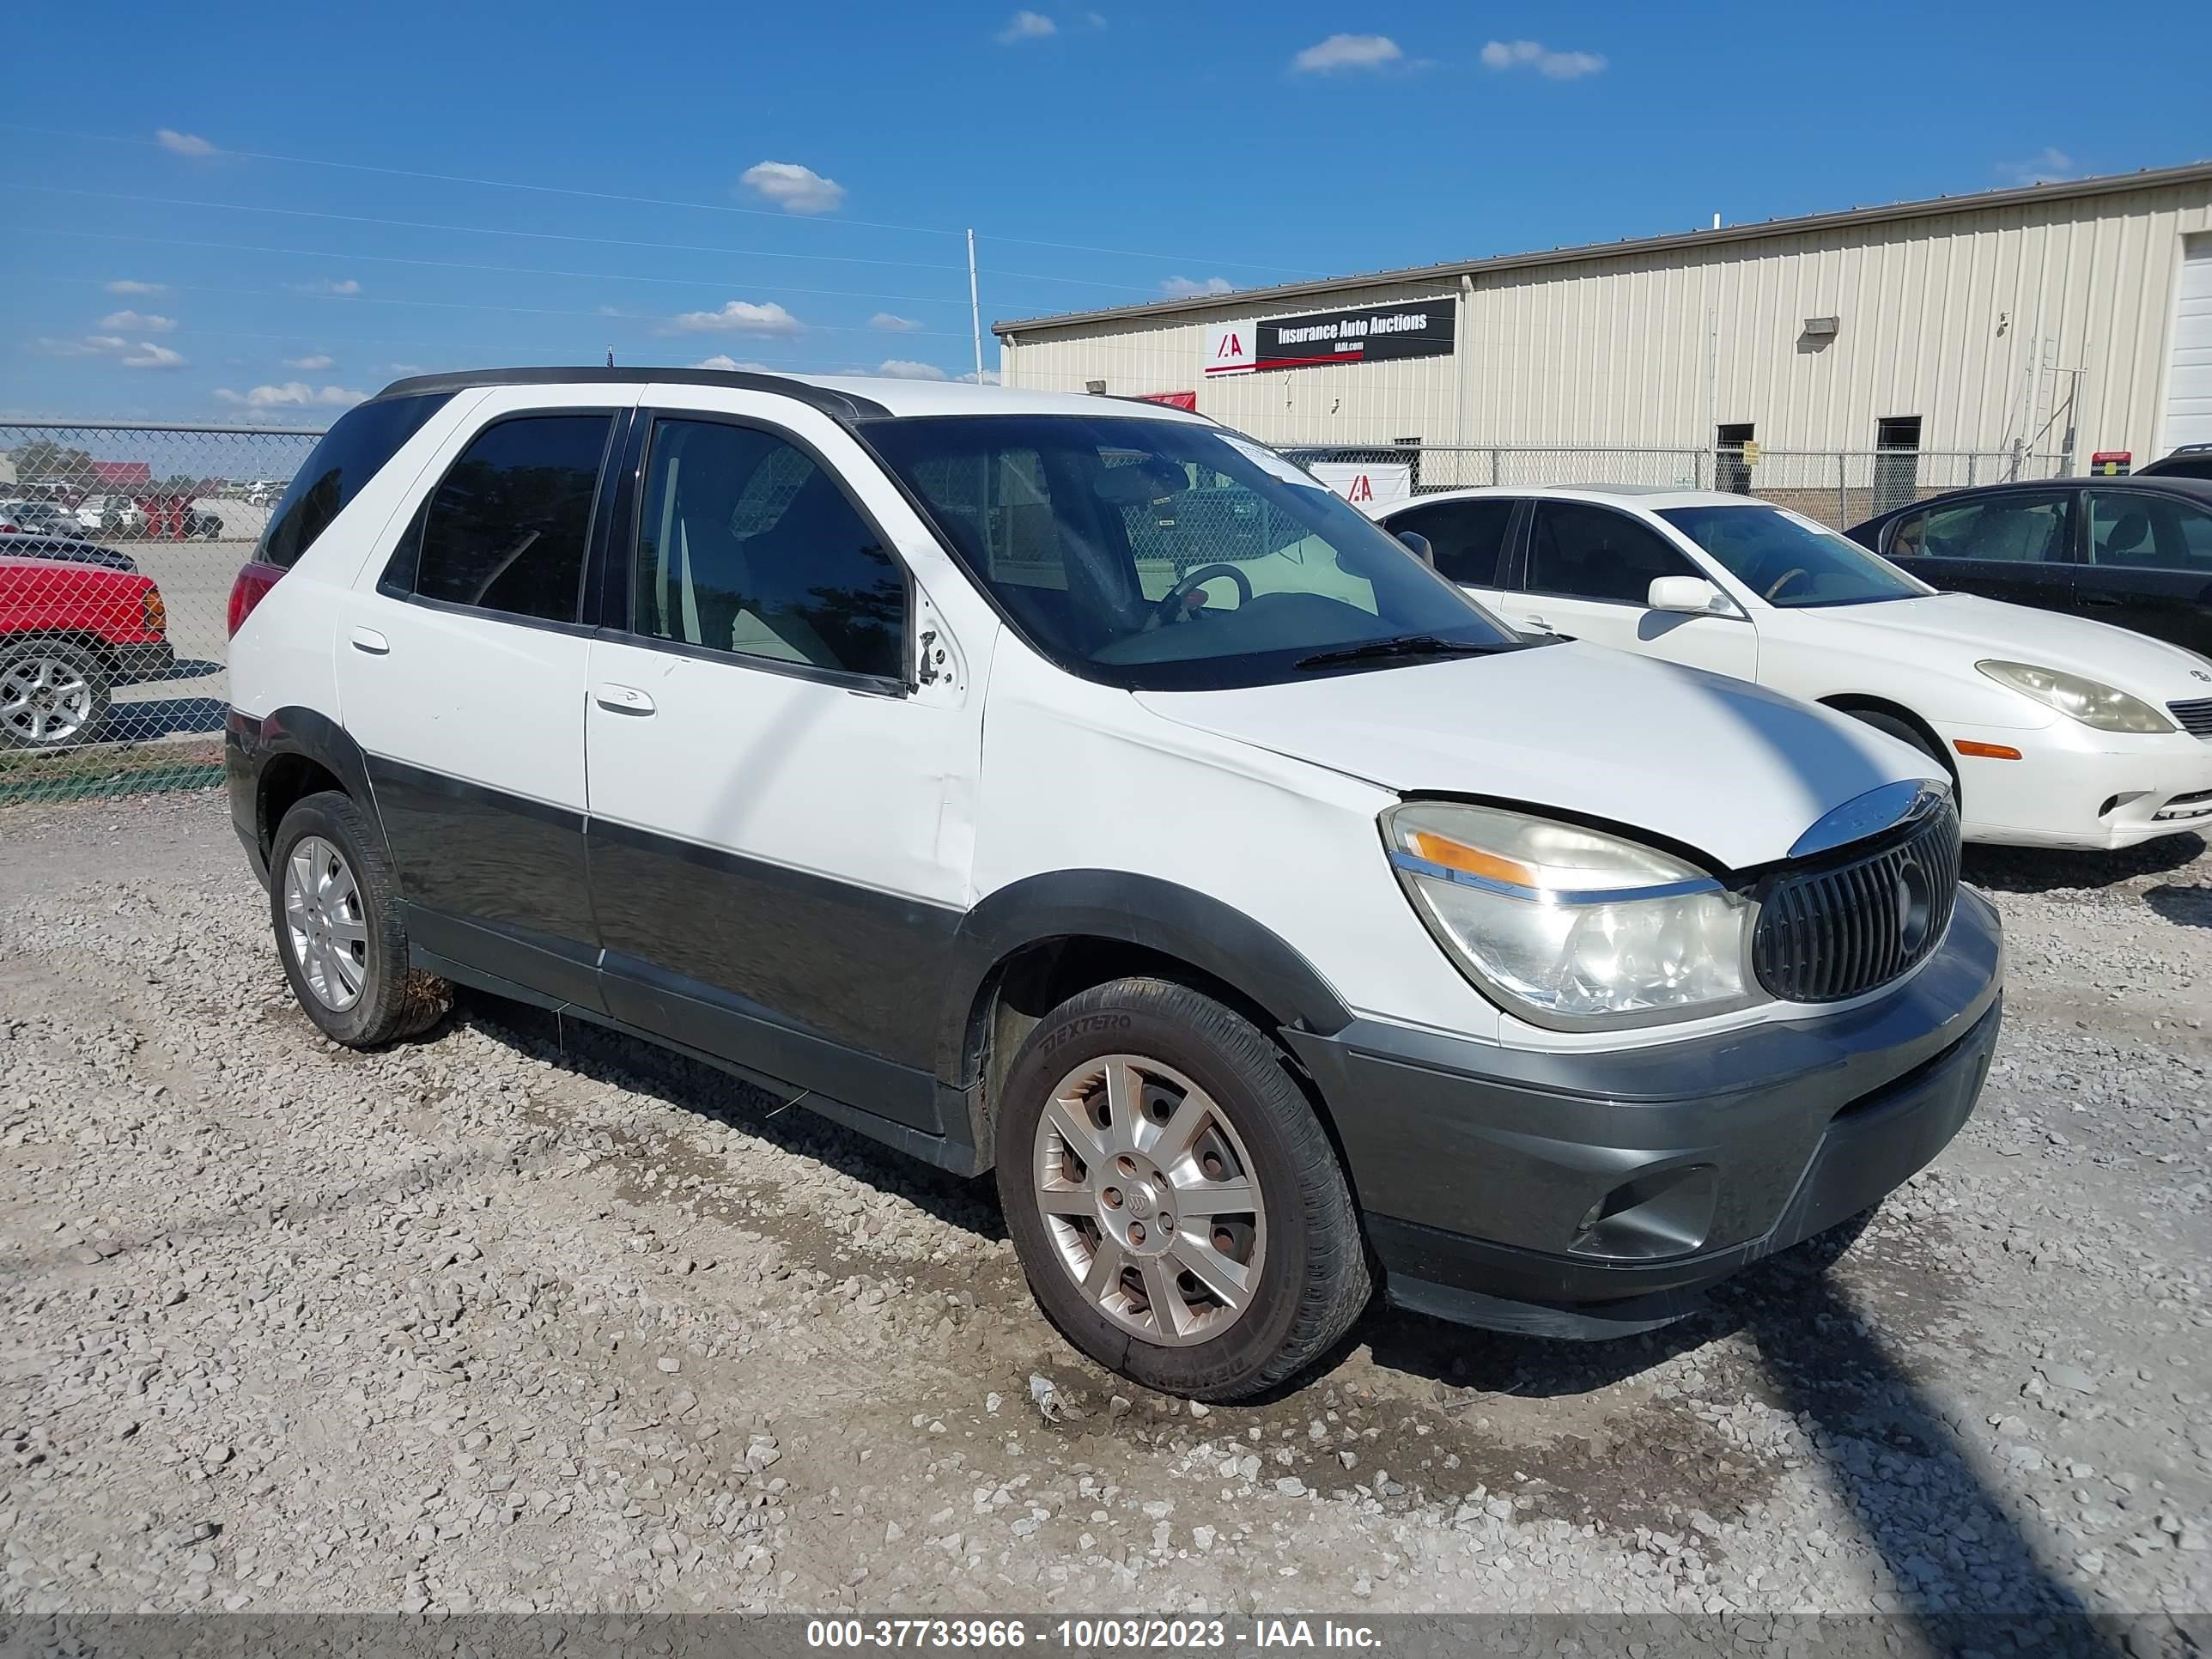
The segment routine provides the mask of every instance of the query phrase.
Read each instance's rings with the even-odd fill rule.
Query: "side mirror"
[[[1710,580],[1696,576],[1667,576],[1653,580],[1646,594],[1648,609],[1691,614],[1733,614],[1735,608]]]
[[[1402,531],[1395,532],[1397,538],[1425,563],[1434,568],[1435,562],[1432,547],[1428,538],[1415,531]]]

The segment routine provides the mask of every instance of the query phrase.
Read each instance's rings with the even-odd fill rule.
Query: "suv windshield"
[[[1658,514],[1767,602],[1782,608],[1840,605],[1923,597],[1935,592],[1844,537],[1787,510],[1765,504],[1661,509]]]
[[[1072,673],[1131,689],[1192,690],[1270,683],[1322,672],[1384,668],[1455,653],[1514,648],[1517,637],[1389,535],[1304,471],[1264,447],[1209,424],[1114,416],[1014,415],[890,419],[864,425],[866,440],[919,501],[956,553],[1029,641]],[[1390,651],[1351,653],[1343,648],[1386,642]]]

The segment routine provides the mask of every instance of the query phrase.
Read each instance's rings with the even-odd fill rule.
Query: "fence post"
[[[1847,529],[1850,523],[1848,504],[1848,459],[1846,452],[1838,451],[1837,456],[1838,476],[1838,529]]]
[[[1976,465],[1978,458],[1976,452],[1969,452],[1966,458],[1966,485],[1970,488],[1976,484]]]
[[[1498,449],[1494,447],[1489,450],[1491,475],[1490,483],[1493,487],[1501,483],[1500,469],[1500,453]]]

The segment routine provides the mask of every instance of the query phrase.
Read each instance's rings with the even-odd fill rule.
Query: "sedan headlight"
[[[2156,708],[2124,692],[2087,678],[2033,665],[2001,660],[1985,660],[1977,664],[1978,670],[1985,676],[2093,728],[2107,732],[2146,734],[2167,733],[2176,729]]]
[[[1495,807],[1440,802],[1411,802],[1385,812],[1382,823],[1393,864],[1414,906],[1456,965],[1502,1006],[1536,1024],[1566,1028],[1627,1026],[1711,1015],[1764,999],[1747,971],[1747,947],[1755,907],[1695,866],[1674,856],[1609,834]]]

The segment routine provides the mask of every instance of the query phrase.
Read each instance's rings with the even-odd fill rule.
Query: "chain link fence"
[[[320,432],[235,427],[0,424],[0,804],[209,785],[220,781],[229,589],[289,481]],[[1729,489],[1772,501],[1841,529],[1911,500],[1976,483],[2058,475],[2063,463],[2055,455],[1410,444],[1363,447],[1278,445],[1347,494],[1365,486],[1389,499],[1466,486],[1621,483]],[[1138,550],[1166,568],[1218,559],[1240,527],[1207,519],[1198,504],[1161,546]]]
[[[277,500],[320,434],[317,430],[88,423],[72,426],[0,424],[0,803],[200,786],[220,780],[228,591]]]

